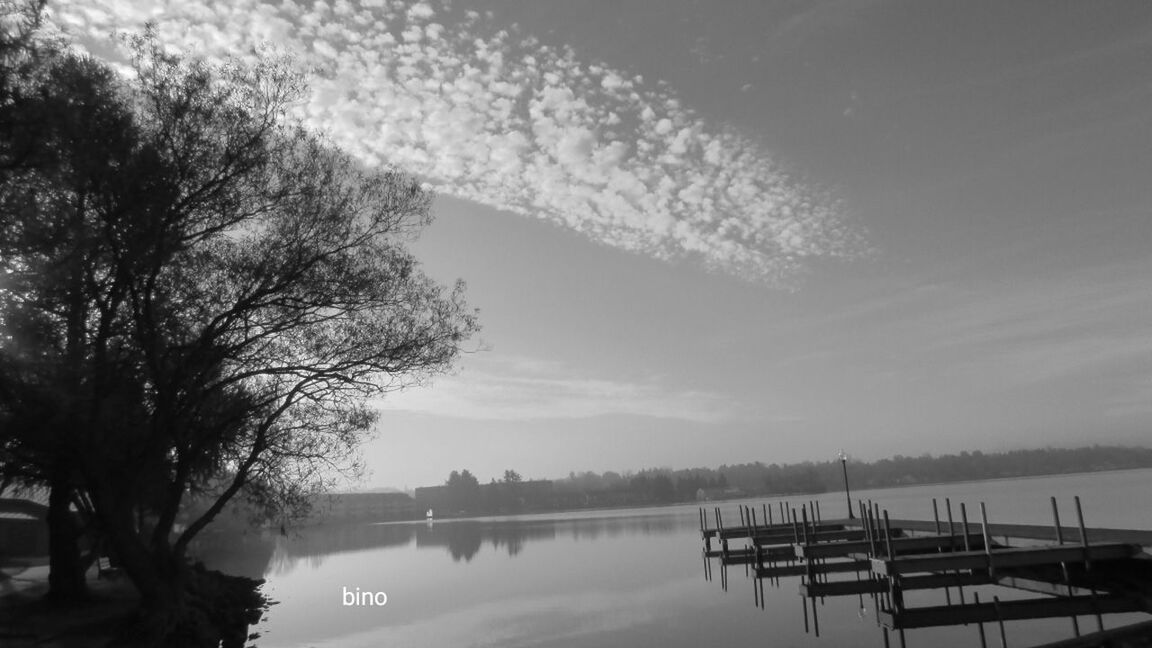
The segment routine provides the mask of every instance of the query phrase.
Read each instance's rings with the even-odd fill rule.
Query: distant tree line
[[[571,472],[566,479],[523,482],[515,471],[506,471],[504,480],[483,485],[468,471],[453,471],[444,486],[417,489],[416,499],[422,506],[432,506],[446,514],[485,514],[617,506],[636,506],[749,496],[770,496],[817,493],[843,490],[843,469],[838,459],[826,461],[785,464],[759,462],[690,469],[651,468],[635,472]],[[872,462],[846,461],[852,490],[924,484],[1152,467],[1152,448],[1095,445],[1074,449],[1052,448],[991,453],[977,451],[937,456],[926,454],[917,457],[897,456]]]
[[[553,496],[553,482],[546,480],[526,480],[517,472],[510,469],[505,471],[501,480],[492,479],[488,484],[482,484],[468,469],[460,471],[452,471],[443,485],[416,489],[415,498],[419,507],[431,509],[441,515],[470,514],[505,514],[557,508],[558,504]]]
[[[872,462],[847,461],[849,482],[853,489],[878,488],[908,485],[1152,467],[1152,448],[1093,445],[1076,449],[1054,448],[1009,451],[1001,453],[966,452],[937,456],[926,454],[916,457],[898,455]],[[647,492],[660,501],[688,501],[694,486],[709,497],[724,495],[715,491],[718,486],[735,495],[778,495],[834,491],[843,489],[843,469],[838,459],[828,461],[785,464],[759,462],[675,471],[667,470],[643,471],[629,482],[638,494]],[[674,499],[670,500],[666,483],[656,488],[656,478],[661,475],[671,482]],[[596,484],[593,474],[586,473],[578,480],[583,484]]]

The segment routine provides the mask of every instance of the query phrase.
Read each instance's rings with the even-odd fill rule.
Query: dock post
[[[980,644],[981,648],[987,648],[986,638],[984,630],[982,621],[977,621],[978,631],[980,640]],[[979,606],[980,602],[979,597],[979,592],[974,592],[973,595],[975,605]]]
[[[1075,496],[1074,499],[1080,534],[1081,543],[1084,548],[1084,562],[1086,571],[1091,571],[1091,563],[1089,553],[1087,532],[1083,518],[1082,510],[1079,496]]]
[[[754,607],[759,608],[759,598],[757,586],[757,582],[758,578],[753,574],[752,582],[753,586],[754,600]]]
[[[894,553],[892,547],[892,536],[888,512],[886,509],[883,513],[886,556],[889,560],[894,558]]]
[[[1050,499],[1052,509],[1054,526],[1058,545],[1064,545],[1064,539],[1056,499],[1053,495]],[[1061,568],[1065,583],[1067,587],[1069,598],[1074,594],[1067,563],[1062,561]],[[1080,632],[1077,616],[1072,614],[1071,618],[1074,635],[1079,638]]]
[[[1074,500],[1080,534],[1081,543],[1083,547],[1085,571],[1090,573],[1091,565],[1089,543],[1086,527],[1084,522],[1081,504],[1079,496],[1074,496]],[[1089,590],[1094,609],[1097,622],[1098,630],[1103,632],[1104,628],[1102,617],[1097,604],[1096,591],[1095,587],[1090,586]]]
[[[794,541],[796,544],[800,544],[800,536],[798,526],[796,511],[794,507],[790,507],[790,517],[794,535]]]
[[[964,536],[964,551],[970,551],[969,527],[966,512],[966,504],[961,501],[960,506],[961,519],[962,523],[961,529]],[[957,588],[961,606],[966,604],[963,585],[958,584]],[[955,573],[959,575],[959,569]]]
[[[815,636],[819,638],[820,634],[818,617],[818,613],[816,601],[813,597],[812,604],[812,612],[814,632]]]
[[[759,588],[760,606],[763,611],[765,608],[765,602],[763,578],[758,578],[759,584]]]
[[[932,503],[935,527],[935,533],[940,536],[941,530],[939,515],[938,511],[937,500],[933,497]]]
[[[1089,587],[1090,595],[1097,623],[1098,631],[1103,633],[1104,629],[1104,626],[1099,608],[1096,591],[1094,587]]]
[[[801,510],[802,516],[803,542],[805,545],[809,544],[808,535],[808,518],[806,505],[802,505]]]
[[[949,545],[949,551],[955,551],[954,536],[955,532],[951,506],[949,497],[945,499],[946,507],[946,511],[948,523]]]
[[[876,547],[878,555],[883,550],[883,546],[881,544],[881,531],[882,531],[878,514],[878,505],[870,502],[869,505],[869,518],[872,528],[872,532],[876,542]]]
[[[752,529],[751,533],[752,545],[754,549],[754,553],[758,561],[759,551],[759,546],[756,542],[755,539],[758,532],[758,527],[756,513],[754,507],[750,507],[750,513]],[[759,567],[759,561],[758,562],[753,563],[758,570]],[[755,571],[753,575],[755,579]]]
[[[962,502],[960,505],[961,518],[962,522],[962,532],[964,536],[964,547],[965,551],[971,551],[969,532],[969,526],[966,511],[966,505]]]
[[[993,604],[999,627],[1001,643],[1001,648],[1007,648],[1006,635],[1005,627],[1000,608],[998,596],[993,596]]]
[[[995,578],[995,570],[992,555],[991,541],[989,533],[985,502],[980,502],[982,525],[982,531],[985,553],[987,557],[988,565],[988,570],[989,576]]]
[[[818,500],[815,501],[816,513],[817,524],[822,523],[822,516]]]
[[[904,611],[903,599],[900,584],[900,579],[898,574],[890,574],[888,578],[890,603],[892,607],[894,617]],[[887,556],[888,560],[894,560],[895,558],[891,543],[892,537],[890,521],[888,513],[886,509],[883,513]],[[901,628],[900,635],[901,646],[903,646],[904,642],[904,633]]]

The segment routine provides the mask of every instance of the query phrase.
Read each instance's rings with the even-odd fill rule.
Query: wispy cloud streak
[[[562,366],[520,357],[479,362],[478,366],[462,368],[461,375],[438,379],[430,388],[397,392],[378,402],[379,409],[421,413],[478,420],[519,420],[588,418],[610,415],[625,415],[680,420],[704,423],[721,423],[749,418],[753,415],[745,406],[724,395],[703,390],[679,389],[664,385],[658,380],[627,380],[574,376]]]
[[[421,176],[439,191],[576,229],[602,244],[667,260],[691,258],[713,269],[756,281],[784,284],[815,257],[852,257],[865,248],[857,230],[847,225],[840,206],[827,192],[794,180],[764,149],[734,131],[706,122],[660,85],[606,65],[579,60],[570,49],[547,46],[514,28],[497,29],[492,16],[441,5],[380,0],[295,2],[164,0],[63,0],[53,5],[56,22],[89,42],[154,21],[163,40],[186,50],[212,56],[249,52],[269,42],[293,54],[301,65],[318,73],[309,102],[300,109],[308,123],[330,133],[335,142],[371,165],[394,165]]]

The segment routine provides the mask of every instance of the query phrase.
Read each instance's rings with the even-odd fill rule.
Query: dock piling
[[[980,644],[981,648],[987,648],[986,638],[983,625],[983,622],[978,620],[977,622],[979,638],[980,638]],[[979,593],[977,592],[973,592],[974,604],[978,606],[980,604]]]
[[[989,533],[987,516],[985,502],[980,502],[982,530],[985,553],[987,557],[988,565],[988,570],[989,576],[995,578],[995,569],[992,556],[992,545]]]
[[[1000,608],[1000,602],[998,596],[993,596],[993,606],[995,611],[995,615],[998,622],[1001,642],[1001,648],[1007,648],[1006,632],[1002,614]]]
[[[1088,553],[1088,536],[1083,517],[1081,505],[1079,496],[1075,496],[1074,499],[1080,534],[1081,543],[1085,550],[1085,554],[1084,563],[1086,571],[1091,571],[1091,562]]]
[[[1050,499],[1053,517],[1054,528],[1056,536],[1057,544],[1064,544],[1063,534],[1061,526],[1056,498],[1053,495]]]

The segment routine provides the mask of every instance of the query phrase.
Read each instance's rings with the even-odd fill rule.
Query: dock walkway
[[[718,559],[722,570],[728,565],[745,565],[749,576],[757,580],[757,606],[764,606],[763,581],[779,583],[781,578],[801,577],[799,592],[806,600],[834,596],[873,596],[877,618],[885,634],[895,630],[903,647],[906,630],[946,625],[979,624],[984,642],[983,624],[1001,624],[1015,620],[1071,617],[1076,636],[1056,645],[1072,648],[1148,645],[1152,643],[1121,643],[1145,630],[1152,635],[1152,621],[1105,632],[1102,615],[1139,612],[1152,614],[1152,555],[1152,530],[1087,528],[1076,497],[1077,527],[1061,526],[1054,498],[1052,526],[989,523],[982,504],[980,522],[970,522],[962,504],[959,521],[953,519],[951,505],[947,502],[947,522],[941,520],[933,500],[934,521],[892,519],[876,505],[859,503],[858,517],[822,520],[818,505],[739,507],[739,525],[724,526],[721,511],[700,509],[701,536],[705,546],[706,578],[711,579],[711,559]],[[966,598],[963,589],[995,585],[1044,595],[1022,599],[981,601],[975,588]],[[946,605],[905,606],[903,591],[944,590]],[[1096,617],[1098,632],[1082,635],[1076,618],[1081,616]],[[855,579],[836,579],[838,574],[854,574]],[[727,588],[727,575],[722,571],[722,585]],[[813,602],[812,617],[819,634]],[[780,523],[772,519],[778,509]],[[949,594],[957,589],[958,601]]]

